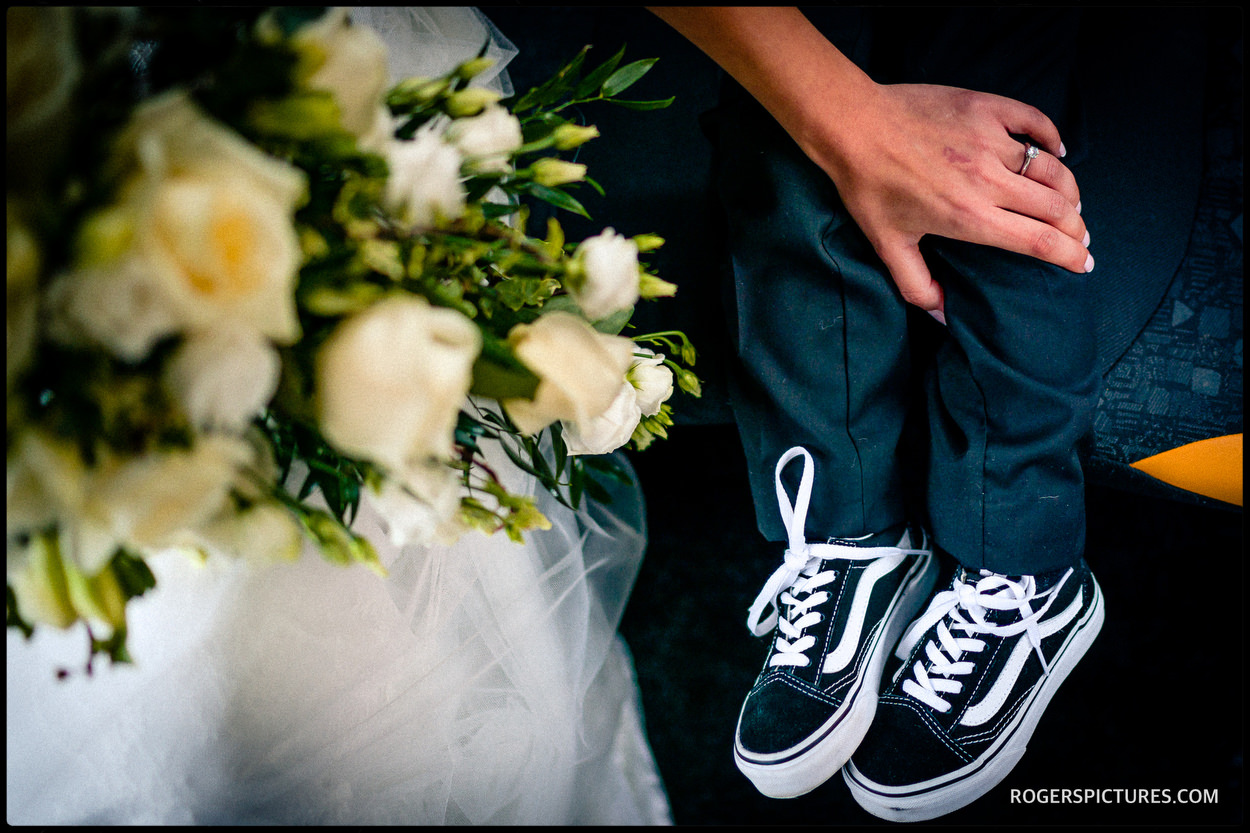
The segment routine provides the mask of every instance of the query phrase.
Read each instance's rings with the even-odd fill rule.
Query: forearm
[[[663,7],[651,10],[713,59],[770,113],[810,159],[832,180],[843,204],[880,255],[905,299],[928,310],[942,309],[943,297],[918,248],[921,237],[930,234],[1022,252],[1079,273],[1092,269],[1085,227],[1076,208],[1081,200],[1074,176],[1056,159],[1064,153],[1057,128],[1041,110],[1011,99],[957,88],[923,84],[878,85],[842,53],[795,8]],[[1022,176],[1025,145],[1014,137],[1024,135],[1046,151]]]
[[[862,122],[870,109],[863,106],[879,92],[876,84],[823,36],[796,7],[655,7],[650,10],[698,47],[760,102],[810,157],[827,170],[838,167],[838,160],[829,157],[840,143],[852,142],[858,131],[876,129]]]

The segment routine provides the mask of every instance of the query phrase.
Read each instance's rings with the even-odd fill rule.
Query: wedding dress
[[[298,562],[267,567],[211,559],[201,566],[180,553],[162,553],[151,560],[159,585],[129,607],[131,666],[99,664],[93,676],[55,680],[56,668],[80,669],[87,656],[83,632],[42,629],[28,642],[9,629],[7,647],[7,822],[14,824],[671,824],[669,806],[644,731],[632,661],[617,628],[645,547],[645,514],[639,487],[618,487],[609,504],[585,504],[576,513],[557,503],[495,448],[487,460],[511,491],[534,494],[554,528],[529,535],[525,545],[474,533],[452,546],[392,548],[377,515],[364,503],[353,528],[371,538],[389,572],[385,580],[364,568],[332,566],[309,548]],[[487,37],[504,60],[516,50],[481,15],[469,9],[394,9],[351,13],[379,29],[391,48],[395,77],[435,74],[476,53]],[[419,54],[437,55],[443,66],[419,63]],[[505,90],[506,74],[491,82]]]

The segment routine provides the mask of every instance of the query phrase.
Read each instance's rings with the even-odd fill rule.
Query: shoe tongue
[[[1007,625],[1019,621],[1024,613],[1018,606],[1014,605],[1006,609],[992,608],[984,608],[984,617],[986,621],[998,625]],[[979,571],[970,571],[961,566],[957,574],[958,578],[965,583],[974,587],[982,580],[988,578]],[[989,590],[986,595],[1000,597],[1004,600],[1015,600],[1016,596],[1008,586],[1000,586]],[[1008,580],[1018,584],[1023,584],[1025,576],[1003,576]]]

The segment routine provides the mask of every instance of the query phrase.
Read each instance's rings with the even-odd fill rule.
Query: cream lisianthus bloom
[[[570,454],[605,454],[623,446],[630,440],[642,417],[658,415],[662,405],[673,393],[673,374],[663,363],[664,357],[646,348],[636,347],[634,358],[616,398],[606,412],[588,421],[564,423],[564,438]]]
[[[533,399],[506,399],[501,404],[522,433],[533,435],[557,420],[584,424],[607,411],[620,392],[623,379],[632,359],[633,343],[630,339],[599,333],[578,316],[566,312],[554,311],[541,316],[531,324],[516,325],[509,333],[508,343],[514,353],[540,380]]]
[[[121,457],[103,451],[89,468],[70,445],[33,430],[25,433],[7,467],[7,519],[11,538],[22,530],[33,531],[52,522],[58,524],[61,553],[88,577],[98,574],[121,545],[145,552],[185,543],[185,535],[218,515],[226,507],[228,494],[241,469],[252,463],[253,451],[244,441],[219,435],[199,436],[192,448],[154,451],[135,457]]]
[[[445,140],[457,147],[466,159],[468,167],[475,173],[501,173],[510,170],[510,157],[523,143],[522,131],[519,120],[500,104],[489,104],[478,116],[456,119],[448,126],[444,135]]]
[[[466,193],[459,174],[463,158],[457,148],[447,143],[433,130],[428,128],[419,129],[411,141],[393,139],[385,144],[383,152],[390,170],[384,196],[386,207],[416,227],[433,227],[438,219],[453,220],[461,216],[466,208]]]
[[[299,556],[305,543],[301,525],[287,508],[273,502],[262,502],[241,510],[230,508],[205,523],[186,543],[233,558],[239,558],[258,564],[296,560]]]
[[[639,274],[638,249],[634,241],[617,233],[611,228],[606,228],[603,232],[580,243],[573,254],[571,271],[567,279],[570,293],[588,319],[598,320],[635,305],[639,297]]]
[[[446,459],[452,454],[456,421],[472,380],[472,368],[481,348],[481,332],[464,315],[449,309],[434,307],[418,296],[395,296],[379,302],[339,325],[318,352],[316,377],[318,419],[323,435],[343,453],[374,461],[397,473],[431,458]]]
[[[674,392],[674,379],[672,371],[664,363],[665,357],[647,348],[637,347],[634,361],[627,375],[628,380],[635,391],[637,400],[642,416],[654,416],[659,413],[662,405]]]
[[[605,412],[587,421],[581,422],[563,422],[563,436],[568,452],[574,455],[607,454],[625,445],[630,439],[642,415],[634,387],[627,381],[622,383],[614,400]]]
[[[224,429],[239,432],[267,405],[277,389],[281,367],[279,354],[267,340],[253,330],[227,327],[207,333],[192,334],[177,349],[164,369],[164,382],[198,430]]]
[[[305,88],[330,92],[339,106],[342,127],[357,137],[367,137],[377,130],[380,120],[390,118],[379,107],[388,83],[387,47],[376,32],[366,26],[352,24],[347,8],[338,7],[327,10],[320,18],[299,28],[290,39],[301,59],[297,74]]]
[[[367,488],[364,492],[366,499],[375,509],[384,522],[390,542],[397,547],[435,543],[452,544],[464,530],[454,521],[460,501],[460,479],[455,471],[441,462],[433,460],[409,466],[406,470],[393,472],[376,488]]]
[[[108,267],[80,269],[54,278],[45,295],[48,335],[54,340],[67,345],[83,346],[95,341],[127,361],[138,361],[144,358],[159,339],[178,332],[186,323],[152,271],[136,257],[117,261]]]

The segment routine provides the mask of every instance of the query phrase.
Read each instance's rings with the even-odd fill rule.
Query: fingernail
[[[1075,208],[1076,213],[1079,215],[1081,214],[1082,204],[1079,200]]]
[[[1090,244],[1091,240],[1089,231],[1087,229],[1084,235],[1083,242],[1083,246],[1087,248]]]
[[[1065,157],[1067,152],[1065,145],[1061,142],[1059,150],[1059,154],[1058,154],[1060,158]]]
[[[1092,255],[1088,255],[1085,264],[1085,272],[1087,273],[1092,271],[1094,267],[1094,260]]]
[[[944,313],[942,310],[931,310],[927,312],[937,321],[944,326],[946,325],[946,321]]]

